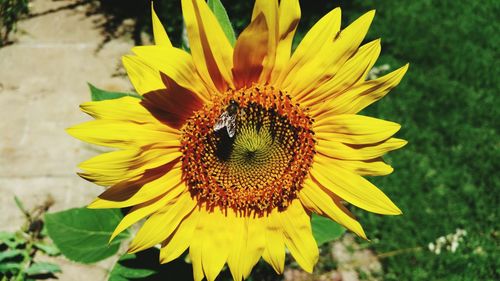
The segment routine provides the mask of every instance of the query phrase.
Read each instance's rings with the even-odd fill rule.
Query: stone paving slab
[[[87,81],[105,89],[126,91],[132,88],[126,77],[113,77],[122,55],[128,53],[132,45],[132,40],[126,38],[112,41],[104,45],[103,49],[96,52],[104,37],[96,27],[98,16],[86,17],[85,6],[80,6],[76,9],[57,9],[77,2],[68,1],[34,0],[32,4],[32,13],[41,15],[20,22],[19,28],[22,32],[15,44],[0,49],[0,174],[2,194],[19,193],[29,197],[30,191],[54,193],[57,209],[61,203],[65,207],[72,205],[67,196],[77,198],[75,202],[81,203],[83,194],[89,200],[103,189],[98,187],[88,187],[94,192],[83,192],[78,188],[86,183],[75,174],[77,164],[97,153],[94,148],[75,139],[66,134],[64,128],[90,119],[78,109],[78,104],[89,100]],[[12,197],[0,196],[0,205],[3,210],[12,204]],[[0,219],[0,230],[6,218],[4,214]],[[56,181],[51,187],[45,181]],[[64,184],[57,185],[59,178]],[[45,15],[44,12],[56,10]]]
[[[31,209],[50,196],[56,201],[50,211],[55,211],[87,205],[104,189],[87,182],[76,175],[78,163],[98,153],[96,148],[74,139],[65,133],[64,128],[90,119],[79,110],[78,105],[83,102],[88,101],[90,96],[87,81],[99,87],[110,90],[123,91],[132,90],[127,78],[114,75],[121,64],[121,56],[130,52],[133,42],[129,37],[112,40],[99,48],[104,39],[97,25],[105,19],[101,15],[86,16],[88,5],[75,5],[77,0],[32,0],[31,12],[35,16],[19,22],[19,32],[15,35],[16,43],[0,49],[0,231],[12,231],[18,229],[24,221],[22,215],[16,207],[13,197],[18,196],[24,203],[27,209]],[[63,266],[63,274],[58,276],[60,280],[76,281],[83,280],[105,280],[106,271],[112,264],[112,258],[92,266],[76,264],[57,256],[57,263]]]
[[[2,203],[0,205],[0,214],[2,214],[0,229],[2,231],[14,231],[19,229],[24,221],[23,215],[17,208],[14,201],[14,196],[20,198],[28,210],[32,209],[36,206],[42,205],[49,197],[55,199],[55,204],[50,208],[49,212],[54,212],[75,207],[82,207],[86,205],[97,195],[103,190],[101,188],[85,181],[78,177],[69,176],[67,177],[56,176],[58,177],[42,176],[44,177],[20,178],[11,177],[7,178],[0,178],[0,191]]]

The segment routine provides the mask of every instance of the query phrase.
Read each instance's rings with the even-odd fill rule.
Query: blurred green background
[[[403,210],[404,216],[386,217],[352,209],[363,225],[371,241],[356,240],[363,246],[372,249],[383,263],[383,280],[500,280],[499,214],[500,192],[499,187],[500,141],[498,137],[500,75],[499,60],[500,0],[472,1],[437,0],[401,1],[350,0],[342,1],[321,0],[310,1],[301,0],[302,18],[295,41],[295,46],[307,30],[322,16],[335,7],[342,7],[343,27],[368,10],[376,9],[377,13],[366,41],[382,37],[382,54],[376,66],[387,65],[393,70],[409,62],[410,68],[401,84],[386,97],[366,110],[362,114],[394,121],[403,125],[397,136],[410,141],[406,147],[384,157],[396,170],[391,176],[370,179],[378,186]],[[137,45],[143,42],[142,33],[151,33],[149,2],[141,0],[101,0],[90,13],[104,13],[107,19],[101,26],[110,40],[124,19],[134,18],[133,37]],[[180,1],[160,0],[155,2],[156,9],[175,45],[181,46],[182,24]],[[253,1],[237,1],[222,0],[238,34],[249,22]],[[441,236],[455,233],[457,229],[464,229],[467,233],[455,252],[444,249],[438,255],[427,247]],[[267,275],[267,271],[256,268],[253,281],[260,281],[259,276]],[[269,280],[278,280],[282,277],[272,275]]]

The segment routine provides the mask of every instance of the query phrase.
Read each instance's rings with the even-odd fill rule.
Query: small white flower
[[[463,241],[463,237],[467,235],[467,234],[466,230],[460,229],[457,228],[455,233],[451,233],[444,236],[438,237],[435,242],[428,243],[428,247],[431,252],[433,252],[438,255],[440,254],[443,248],[450,252],[455,253],[458,248],[459,244],[459,243]]]
[[[442,236],[440,237],[435,241],[439,244],[442,245],[446,243],[446,238],[444,236]]]

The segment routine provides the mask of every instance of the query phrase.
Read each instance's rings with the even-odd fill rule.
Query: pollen
[[[295,199],[312,164],[315,144],[314,135],[311,129],[312,120],[304,109],[293,103],[290,96],[269,86],[254,87],[238,90],[230,90],[222,96],[215,98],[211,104],[206,105],[189,119],[183,130],[182,141],[182,165],[183,177],[192,195],[203,205],[210,209],[217,207],[224,209],[230,208],[243,215],[251,213],[262,214],[275,208],[284,209]],[[235,121],[236,133],[231,138],[226,129],[214,130],[214,126],[221,114],[225,112],[231,101],[236,101],[238,105]]]

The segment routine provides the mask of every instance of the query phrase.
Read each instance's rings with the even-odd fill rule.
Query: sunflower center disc
[[[270,87],[253,87],[246,89],[227,92],[224,97],[215,99],[213,103],[196,112],[184,128],[182,143],[183,160],[182,158],[183,177],[193,196],[210,209],[214,207],[231,208],[240,213],[256,212],[261,213],[276,208],[283,209],[295,198],[312,163],[315,143],[311,129],[311,119],[298,105],[294,105],[289,97]],[[214,127],[223,113],[228,111],[228,106],[232,101],[237,101],[237,110],[234,114],[236,129],[232,137],[226,126],[216,131]]]

